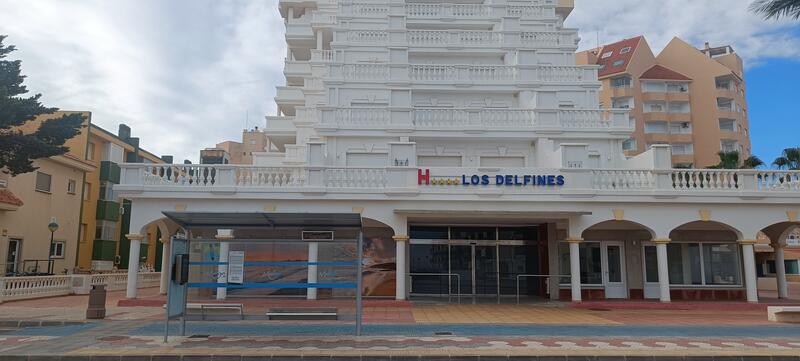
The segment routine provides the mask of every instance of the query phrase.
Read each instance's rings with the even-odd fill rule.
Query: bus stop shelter
[[[170,320],[181,320],[181,335],[185,335],[189,289],[203,289],[209,294],[215,290],[218,296],[229,291],[254,291],[271,289],[290,290],[302,290],[315,296],[318,289],[351,289],[355,297],[355,330],[357,335],[361,335],[363,244],[362,220],[359,213],[279,213],[255,212],[162,212],[167,217],[185,230],[184,237],[173,237],[170,258],[170,280],[166,310],[165,341],[168,337]],[[307,245],[309,256],[306,260],[291,259],[287,260],[259,259],[257,254],[252,253],[245,255],[244,247],[261,244]],[[258,267],[268,267],[271,271],[290,267],[295,275],[299,266],[309,271],[307,279],[285,282],[258,278],[251,275],[262,273]],[[340,256],[334,261],[318,261],[316,253],[320,245],[326,246],[326,254],[332,249],[347,248],[348,252],[338,252]],[[204,257],[196,252],[198,245],[203,244],[219,244],[219,256]],[[321,267],[345,270],[327,280],[318,280],[316,270]],[[219,271],[210,276],[198,276],[200,267]],[[229,244],[235,245],[241,250],[230,250]],[[280,234],[280,237],[268,237],[272,234]],[[248,272],[248,267],[259,272]],[[343,260],[341,254],[350,258]],[[239,238],[234,233],[245,235]],[[355,246],[355,252],[349,253]]]

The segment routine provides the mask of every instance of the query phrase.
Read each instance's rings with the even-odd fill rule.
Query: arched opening
[[[651,265],[643,266],[642,261],[648,250],[646,246],[654,239],[654,232],[649,228],[636,222],[621,220],[611,220],[598,223],[586,229],[582,234],[583,241],[579,245],[580,272],[582,299],[643,299],[650,295],[644,281]],[[560,274],[570,274],[570,256],[568,243],[562,242],[559,246],[559,260]],[[570,291],[562,280],[561,296],[568,299]],[[657,289],[655,294],[652,298],[658,298]]]
[[[756,256],[756,271],[759,279],[758,288],[760,295],[766,298],[790,298],[790,285],[800,281],[800,222],[780,222],[765,227],[759,232],[755,248]]]
[[[671,241],[667,246],[668,270],[671,298],[681,300],[745,300],[746,296],[742,250],[737,241],[743,239],[740,231],[724,223],[713,221],[694,221],[676,227],[669,234]]]
[[[396,267],[396,250],[394,238],[392,238],[395,234],[393,229],[386,224],[370,218],[362,218],[363,234],[364,239],[363,248],[364,266],[363,273],[363,295],[367,297],[395,297]]]

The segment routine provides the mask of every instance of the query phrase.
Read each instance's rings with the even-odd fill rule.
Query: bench
[[[767,308],[768,312],[768,320],[773,322],[790,323],[800,323],[800,306],[770,306]]]
[[[338,320],[338,313],[336,308],[270,308],[266,314],[269,320]]]
[[[205,311],[208,309],[231,310],[237,310],[242,320],[244,319],[243,308],[243,304],[225,303],[187,303],[186,307],[188,311],[189,310],[201,310],[201,319],[205,320]]]

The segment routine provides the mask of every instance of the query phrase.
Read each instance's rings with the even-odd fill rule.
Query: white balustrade
[[[440,65],[418,64],[411,64],[409,67],[409,79],[413,81],[445,81],[449,80],[458,81],[513,81],[518,79],[518,71],[516,66],[486,65]]]
[[[312,15],[311,24],[327,25],[331,25],[336,24],[337,20],[336,15],[326,13],[322,13],[314,12]]]
[[[333,50],[325,50],[311,49],[311,62],[319,62],[328,63],[333,62]]]
[[[736,170],[723,170],[709,169],[705,170],[691,169],[685,170],[676,170],[671,173],[671,177],[674,189],[679,190],[702,190],[706,191],[719,190],[740,190],[742,187],[743,176]]]
[[[506,14],[509,16],[518,16],[524,18],[541,18],[545,16],[545,8],[540,6],[530,5],[511,5],[506,7]],[[548,16],[553,16],[555,12],[551,11],[552,14],[548,14]]]
[[[470,18],[483,18],[491,16],[491,7],[481,4],[438,4],[416,3],[407,3],[405,6],[407,16],[411,18],[434,18],[447,17]]]
[[[342,65],[342,75],[344,79],[351,80],[388,80],[389,76],[389,69],[387,64],[375,63],[357,63],[355,64],[346,64]]]
[[[93,274],[89,275],[91,285],[105,285],[107,290],[125,290],[127,286],[127,272],[115,272],[111,273]],[[157,287],[160,283],[160,272],[140,272],[138,275],[138,288]]]
[[[331,168],[325,170],[325,186],[333,188],[385,188],[387,184],[387,173],[385,168]]]
[[[768,171],[756,171],[753,175],[757,190],[762,191],[800,191],[800,172],[795,171],[766,170]]]
[[[558,110],[559,125],[564,128],[609,128],[612,124],[608,119],[607,112],[600,110],[561,109]]]
[[[458,130],[468,125],[476,125],[486,127],[498,127],[496,128],[508,127],[517,129],[522,128],[529,128],[535,126],[535,111],[524,109],[444,109],[427,109],[422,108],[414,110],[414,114],[413,121],[415,126],[419,128],[449,128],[453,130]],[[470,123],[470,113],[474,113],[476,122],[473,124]]]
[[[384,31],[374,30],[355,30],[347,32],[347,40],[352,43],[361,44],[385,44],[388,40],[388,32]]]
[[[336,123],[340,126],[367,127],[376,127],[381,128],[386,127],[389,123],[389,113],[386,109],[380,108],[341,108],[336,110],[335,115]]]
[[[263,187],[267,188],[298,187],[304,185],[307,178],[307,169],[299,167],[255,167],[245,166],[245,167],[235,167],[235,182],[236,186],[245,187]]]
[[[583,74],[584,76],[584,68],[577,66],[542,66],[538,68],[538,80],[544,82],[577,82],[584,81]]]
[[[406,34],[406,38],[409,45],[424,46],[446,46],[451,45],[464,46],[487,45],[497,45],[503,42],[503,33],[491,31],[451,31],[429,30],[409,30]]]
[[[441,128],[458,129],[468,125],[469,123],[469,114],[464,109],[415,109],[414,112],[413,122],[416,127],[421,128]]]
[[[215,166],[185,164],[181,165],[173,164],[149,164],[142,168],[143,185],[168,185],[191,186],[214,186],[218,181],[217,177],[218,173]]]
[[[647,190],[655,188],[655,174],[650,170],[592,170],[592,184],[594,189],[601,190]]]
[[[534,47],[546,47],[569,46],[574,46],[577,39],[577,34],[573,33],[553,32],[542,32],[544,31],[532,32],[520,32],[520,42],[522,45]]]
[[[4,301],[17,300],[68,295],[72,292],[72,276],[66,275],[55,275],[53,276],[38,276],[8,277],[0,278],[0,300]]]

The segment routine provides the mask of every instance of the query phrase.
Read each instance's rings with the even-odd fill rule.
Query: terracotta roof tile
[[[640,77],[640,79],[667,80],[684,80],[688,81],[692,79],[684,75],[668,68],[660,65],[656,65],[644,72]]]
[[[634,53],[641,42],[642,36],[632,38],[623,40],[612,44],[604,45],[598,54],[598,59],[596,64],[602,66],[597,76],[602,77],[621,72],[626,70]],[[622,49],[630,48],[624,53],[622,53]],[[605,54],[609,54],[606,58],[602,58]]]
[[[13,205],[18,206],[22,206],[23,202],[18,198],[10,191],[7,189],[0,189],[0,203],[4,203]]]

